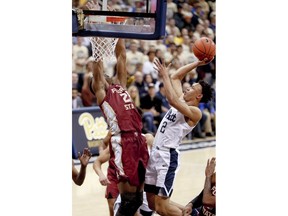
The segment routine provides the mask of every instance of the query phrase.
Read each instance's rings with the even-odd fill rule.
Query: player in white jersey
[[[198,108],[199,102],[208,102],[212,96],[212,90],[210,85],[203,81],[194,84],[183,92],[181,81],[188,72],[201,65],[207,64],[206,59],[188,64],[180,68],[173,74],[169,78],[168,71],[170,64],[166,69],[165,63],[161,64],[157,58],[154,63],[155,64],[155,68],[162,76],[167,99],[171,107],[162,120],[159,126],[153,143],[153,147],[150,155],[146,171],[144,191],[146,192],[149,208],[155,211],[162,216],[170,215],[173,216],[181,216],[184,207],[171,201],[170,199],[173,189],[173,185],[177,169],[179,166],[179,151],[177,150],[182,140],[196,125],[202,116],[201,110]]]

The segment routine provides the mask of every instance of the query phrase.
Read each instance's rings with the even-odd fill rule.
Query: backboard
[[[83,9],[72,9],[72,36],[89,37],[95,37],[93,36],[102,37],[125,38],[130,38],[148,40],[155,40],[165,37],[165,31],[167,2],[167,0],[122,0],[120,5],[117,0],[102,0],[99,4],[99,8],[91,10],[87,8]]]

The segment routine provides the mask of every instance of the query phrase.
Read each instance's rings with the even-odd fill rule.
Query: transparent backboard
[[[103,2],[99,2],[99,8],[91,10],[87,8],[81,9],[72,9],[72,36],[80,36],[84,37],[93,36],[106,37],[129,38],[153,40],[163,38],[165,34],[166,14],[167,2],[162,0],[145,0],[147,1],[132,0],[122,1],[122,4],[115,4],[115,1],[105,0]]]

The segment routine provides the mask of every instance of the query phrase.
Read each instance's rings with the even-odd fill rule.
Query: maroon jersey
[[[121,85],[115,84],[111,84],[106,92],[106,95],[100,105],[99,105],[112,133],[110,145],[110,160],[111,166],[115,167],[118,182],[125,182],[127,181],[132,185],[137,187],[144,182],[145,172],[149,156],[145,137],[141,135],[142,127],[142,120],[141,116],[138,112],[136,107],[129,94]]]
[[[142,127],[142,120],[140,114],[139,114],[135,105],[129,94],[121,85],[117,84],[111,84],[106,92],[106,96],[100,105],[102,112],[105,117],[110,129],[111,129],[112,134],[117,134],[121,132],[137,132],[141,133]]]

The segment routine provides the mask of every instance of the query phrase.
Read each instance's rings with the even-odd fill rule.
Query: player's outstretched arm
[[[126,61],[126,50],[125,43],[124,39],[120,38],[119,38],[115,48],[115,51],[117,62],[116,68],[117,72],[117,79],[118,79],[121,86],[126,89],[127,82],[127,78]]]
[[[183,93],[181,80],[182,81],[183,80],[187,73],[191,72],[194,69],[199,66],[206,64],[208,64],[204,61],[208,59],[206,57],[203,61],[199,61],[199,60],[181,67],[175,72],[172,74],[171,75],[171,82],[173,87],[175,91],[179,98]]]
[[[106,87],[107,89],[109,85],[105,79],[104,73],[104,69],[103,62],[100,60],[93,62],[93,75],[92,88],[97,100],[97,104],[99,105],[103,100],[106,95]],[[97,49],[93,48],[96,46],[99,46],[98,38],[94,37],[89,39],[92,45],[92,55],[95,56],[96,56]]]
[[[216,201],[216,197],[212,195],[211,191],[212,177],[214,174],[216,163],[216,159],[214,156],[210,161],[208,158],[207,165],[205,171],[205,175],[206,175],[203,194],[203,200],[202,198],[203,204],[204,204],[212,206],[215,206]]]
[[[89,149],[88,148],[84,148],[82,156],[80,152],[78,152],[78,159],[80,160],[81,166],[80,171],[78,172],[74,165],[74,163],[72,160],[72,178],[75,184],[78,184],[76,185],[81,186],[83,183],[85,179],[86,173],[86,168],[92,155]]]
[[[154,62],[154,69],[157,71],[162,75],[163,79],[164,87],[166,94],[167,99],[170,105],[177,109],[177,110],[190,119],[196,124],[201,117],[202,115],[200,109],[197,107],[188,106],[186,103],[181,100],[180,99],[175,90],[172,86],[168,73],[168,68],[169,70],[170,64],[166,69],[165,63],[161,64],[159,60],[156,58]]]
[[[104,174],[102,170],[101,165],[109,160],[110,156],[109,149],[109,145],[107,148],[103,150],[94,162],[93,164],[93,168],[95,172],[99,177],[99,182],[104,186],[108,184],[110,184],[110,182],[106,176]]]

